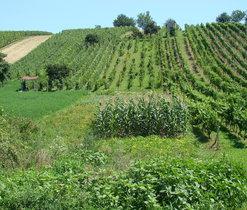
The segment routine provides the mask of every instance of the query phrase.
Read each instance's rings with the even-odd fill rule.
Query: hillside
[[[26,56],[10,66],[11,81],[6,81],[0,89],[0,209],[229,209],[246,209],[247,191],[247,99],[247,38],[245,25],[232,23],[214,24],[186,25],[184,30],[176,30],[173,37],[164,27],[155,35],[147,35],[137,38],[132,35],[131,27],[66,30],[49,38]],[[25,81],[29,91],[17,91],[24,82],[20,83],[21,76],[39,76],[37,81],[38,91],[33,91],[34,81]],[[59,64],[54,67],[54,75],[61,70],[57,66],[67,70],[63,79],[56,77],[49,79],[46,67],[51,64]],[[85,37],[89,34],[98,35],[100,42],[92,45],[85,42]]]
[[[211,92],[219,89],[228,92],[239,86],[241,91],[247,85],[246,78],[246,52],[247,50],[245,29],[239,24],[228,23],[230,24],[210,24],[198,26],[186,26],[186,31],[178,31],[176,37],[168,37],[164,27],[158,34],[151,37],[147,36],[143,39],[132,39],[127,36],[120,36],[130,29],[126,28],[79,30],[71,30],[65,31],[55,36],[19,62],[12,66],[13,78],[18,74],[23,75],[40,75],[46,65],[56,63],[66,64],[71,70],[70,78],[66,81],[68,85],[64,88],[71,89],[78,85],[82,88],[88,87],[93,90],[102,89],[124,90],[153,89],[165,89],[173,83],[178,83],[174,79],[177,70],[183,69],[182,74],[177,75],[175,79],[184,80],[190,87],[196,85],[193,80],[198,81],[199,85],[206,93],[205,86],[210,86]],[[101,45],[86,47],[84,43],[84,38],[89,33],[97,33],[103,40]],[[224,83],[216,81],[222,71],[223,77],[219,79]],[[217,66],[213,72],[206,69]]]
[[[44,42],[52,36],[50,35],[40,35],[38,36],[32,36],[24,39],[9,46],[6,46],[4,49],[0,50],[2,53],[6,54],[6,57],[4,58],[7,62],[12,64],[19,60],[20,59],[25,56],[29,53],[39,45]]]
[[[54,36],[35,50],[11,67],[11,73],[14,75],[11,77],[16,78],[18,74],[22,76],[27,75],[35,75],[36,73],[40,76],[44,75],[44,68],[49,64],[66,64],[71,70],[69,79],[66,80],[66,89],[75,89],[75,87],[84,88],[89,83],[89,79],[94,82],[96,81],[103,70],[107,68],[110,63],[116,47],[121,40],[121,36],[125,34],[125,32],[129,31],[129,28],[112,28],[108,29],[89,29],[67,30],[60,33]],[[101,40],[100,45],[88,46],[84,43],[85,36],[90,33],[98,34]]]
[[[63,80],[63,89],[86,89],[94,91],[131,91],[154,90],[164,91],[169,94],[186,97],[188,101],[197,103],[208,104],[207,110],[220,116],[221,123],[235,131],[235,127],[240,129],[239,134],[245,136],[247,121],[246,97],[247,91],[247,36],[245,32],[245,28],[242,24],[230,23],[221,24],[215,23],[211,24],[192,26],[186,25],[184,31],[178,30],[175,36],[170,36],[164,27],[155,35],[146,35],[142,38],[134,38],[128,32],[132,29],[127,27],[115,28],[66,30],[51,38],[11,67],[12,78],[19,76],[36,75],[40,76],[40,87],[47,87],[47,82],[44,68],[49,64],[65,64],[70,70],[69,76]],[[97,34],[101,39],[100,44],[87,46],[84,41],[85,36],[90,33]],[[52,85],[56,88],[56,80]]]
[[[15,41],[16,41],[29,36],[46,35],[50,35],[53,33],[41,31],[0,31],[0,48],[4,48],[3,47],[8,45]]]

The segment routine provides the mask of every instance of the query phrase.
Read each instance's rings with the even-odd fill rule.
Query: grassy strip
[[[46,92],[38,92],[34,91],[24,92],[16,92],[20,87],[20,81],[9,81],[4,87],[0,87],[0,104],[4,109],[7,114],[14,116],[19,116],[28,118],[37,119],[42,117],[53,113],[70,105],[79,99],[83,96],[88,95],[87,91],[68,91]]]

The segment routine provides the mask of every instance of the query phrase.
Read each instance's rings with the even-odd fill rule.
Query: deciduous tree
[[[60,90],[62,86],[62,83],[63,85],[62,79],[67,77],[68,75],[69,77],[69,72],[70,72],[67,66],[65,65],[56,64],[52,65],[48,65],[46,68],[46,72],[48,77],[48,85],[49,91],[52,87],[52,82],[56,80],[58,80],[60,84]]]
[[[216,18],[216,21],[220,23],[229,22],[231,21],[231,16],[230,16],[225,12],[221,14]]]
[[[100,40],[98,36],[99,35],[93,34],[88,34],[85,38],[85,43],[88,44],[93,45],[100,42]]]
[[[239,22],[243,20],[246,14],[246,12],[239,10],[234,10],[231,15],[231,21],[235,22]]]
[[[114,27],[129,26],[135,26],[135,20],[132,18],[130,18],[123,14],[120,14],[114,21],[113,23]]]
[[[174,36],[175,34],[176,25],[176,21],[172,19],[168,19],[165,24],[164,24],[166,28],[169,32],[171,36]]]
[[[144,30],[145,30],[145,29],[148,25],[153,24],[155,23],[152,18],[149,11],[145,12],[147,13],[140,13],[137,17],[137,21],[138,27],[139,27]]]

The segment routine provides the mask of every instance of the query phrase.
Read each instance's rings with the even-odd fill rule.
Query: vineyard
[[[41,44],[27,55],[10,66],[8,78],[0,89],[0,170],[0,208],[7,209],[197,209],[247,209],[247,165],[246,161],[247,135],[247,41],[246,26],[239,23],[227,22],[196,25],[185,25],[184,30],[176,28],[172,33],[164,26],[155,34],[135,34],[136,29],[131,26],[105,28],[65,30],[53,36]],[[15,32],[0,32],[0,43],[0,47],[24,36],[37,35],[47,32]],[[29,81],[25,84],[30,91],[19,91],[20,79],[25,76],[38,77],[34,92],[34,83]],[[89,43],[89,38],[95,38],[95,42]],[[1,34],[6,34],[6,39]]]
[[[186,25],[184,31],[178,30],[175,36],[171,36],[164,27],[155,35],[146,35],[142,38],[135,38],[131,36],[131,28],[127,27],[100,29],[88,29],[66,30],[54,36],[31,53],[16,63],[11,68],[12,78],[23,76],[39,76],[40,89],[47,87],[47,80],[45,68],[48,64],[64,64],[70,69],[69,76],[63,79],[63,89],[67,90],[74,89],[85,89],[93,91],[102,91],[106,90],[119,91],[159,90],[174,95],[179,95],[185,97],[193,107],[195,113],[200,112],[200,120],[194,119],[194,122],[200,123],[201,129],[209,134],[219,126],[226,127],[243,138],[246,138],[247,124],[246,96],[247,92],[247,49],[245,27],[240,24],[233,23],[211,24],[192,26]],[[89,46],[84,42],[85,36],[90,33],[98,34],[101,43]],[[53,87],[58,86],[58,81],[53,81]],[[208,118],[212,118],[210,125],[206,122]],[[204,109],[204,113],[199,111]]]
[[[151,37],[148,34],[141,39],[133,39],[127,32],[132,30],[127,27],[103,29],[70,30],[64,31],[55,36],[12,67],[13,77],[27,75],[42,75],[44,69],[46,65],[60,63],[65,64],[71,69],[70,76],[65,83],[66,83],[65,89],[73,89],[78,85],[80,89],[86,87],[92,90],[104,89],[125,90],[152,89],[174,90],[175,89],[185,92],[191,92],[186,89],[192,88],[195,94],[197,93],[215,98],[220,97],[221,93],[228,93],[237,92],[241,95],[245,94],[247,84],[246,79],[247,75],[246,70],[246,66],[247,50],[245,28],[240,25],[232,23],[225,24],[211,24],[192,26],[186,25],[186,31],[178,31],[176,37],[170,37],[164,27],[158,34]],[[101,39],[100,45],[92,46],[87,46],[84,42],[85,36],[90,33],[96,33]]]
[[[0,31],[0,48],[4,47],[4,46],[8,45],[13,42],[28,36],[46,35],[48,35],[53,34],[49,32],[37,31]]]

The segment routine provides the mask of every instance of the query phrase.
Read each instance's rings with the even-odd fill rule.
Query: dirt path
[[[12,64],[20,59],[25,56],[35,48],[43,42],[45,41],[53,35],[43,35],[41,36],[35,36],[29,37],[23,40],[16,43],[12,44],[9,46],[5,47],[2,49],[0,49],[0,53],[1,52],[7,55],[4,59],[8,62]]]

